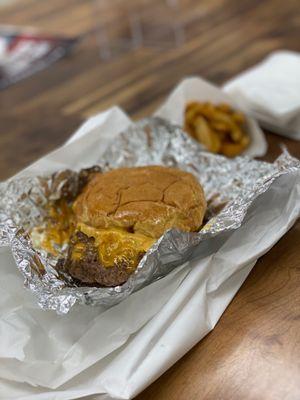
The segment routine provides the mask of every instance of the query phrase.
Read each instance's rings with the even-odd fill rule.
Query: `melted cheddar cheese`
[[[126,262],[129,270],[134,270],[139,262],[140,255],[146,252],[152,245],[157,240],[139,233],[131,233],[119,228],[97,229],[79,222],[77,229],[90,237],[94,237],[95,241],[95,245],[98,251],[99,260],[104,267],[110,267]],[[80,258],[81,249],[77,247],[75,253],[72,254],[72,258],[76,257]]]

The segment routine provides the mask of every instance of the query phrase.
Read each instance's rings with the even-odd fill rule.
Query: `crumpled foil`
[[[241,157],[230,159],[203,151],[200,145],[183,132],[182,129],[158,118],[149,118],[132,125],[114,141],[100,161],[99,166],[104,171],[124,166],[158,165],[173,166],[192,173],[197,177],[203,186],[208,204],[208,209],[206,217],[208,221],[199,232],[189,233],[173,229],[168,231],[150,248],[126,283],[120,286],[110,288],[78,287],[58,274],[55,268],[56,258],[33,248],[28,232],[33,227],[41,224],[45,215],[45,205],[51,200],[59,199],[66,191],[75,193],[80,182],[80,172],[66,170],[58,172],[50,176],[26,177],[13,178],[0,185],[0,245],[10,247],[17,265],[25,279],[25,285],[36,294],[40,306],[44,309],[51,309],[61,314],[66,314],[76,302],[83,304],[112,306],[128,297],[131,293],[164,276],[177,266],[192,258],[194,252],[203,241],[227,231],[237,229],[241,226],[248,209],[256,198],[267,190],[275,179],[284,174],[292,173],[300,170],[300,162],[285,152],[272,164]]]

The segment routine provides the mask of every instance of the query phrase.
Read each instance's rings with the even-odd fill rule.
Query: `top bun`
[[[145,166],[147,167],[123,168],[117,169],[104,173],[96,173],[85,187],[74,203],[73,208],[78,221],[95,228],[121,228],[133,233],[140,233],[153,238],[158,238],[168,229],[175,228],[185,231],[196,231],[200,229],[206,209],[206,203],[203,190],[196,178],[191,174],[178,169],[159,166]]]

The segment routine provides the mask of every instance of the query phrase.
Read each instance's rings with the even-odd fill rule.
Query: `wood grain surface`
[[[300,0],[184,0],[181,16],[186,28],[187,40],[182,46],[162,51],[146,48],[123,54],[106,63],[100,61],[95,30],[103,16],[96,14],[93,1],[79,0],[21,0],[0,8],[0,23],[33,26],[51,33],[82,36],[81,42],[73,54],[45,70],[7,89],[0,92],[0,179],[5,179],[64,142],[86,117],[117,103],[135,118],[139,118],[150,114],[163,100],[169,91],[186,75],[197,74],[217,84],[221,84],[237,73],[256,63],[273,50],[280,49],[300,50]],[[167,372],[138,396],[138,400],[192,400],[196,399],[215,400],[300,400],[300,226],[299,221],[257,264],[213,331]],[[266,132],[269,148],[266,160],[273,160],[280,152],[280,144],[284,143],[293,155],[300,157],[300,142],[286,139]],[[139,0],[127,1],[133,8]]]

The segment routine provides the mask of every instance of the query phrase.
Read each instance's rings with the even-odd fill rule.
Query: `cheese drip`
[[[97,248],[99,260],[103,266],[108,268],[125,262],[128,266],[128,270],[133,271],[136,267],[142,254],[144,254],[152,245],[157,240],[139,233],[132,233],[120,228],[115,228],[97,229],[82,223],[78,223],[76,229],[95,239],[95,247]],[[73,248],[72,259],[81,259],[83,249],[80,243]]]

